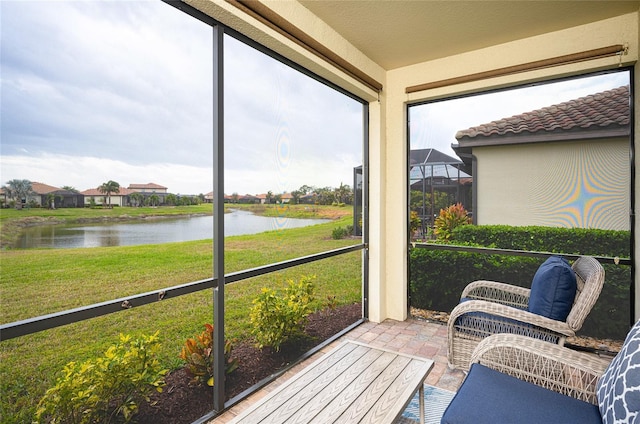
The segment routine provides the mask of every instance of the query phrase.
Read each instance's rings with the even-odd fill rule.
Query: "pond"
[[[16,244],[16,248],[81,248],[115,246],[169,243],[213,238],[213,221],[212,216],[197,216],[199,217],[166,218],[120,223],[110,223],[71,225],[60,225],[38,226],[26,228]],[[268,231],[303,227],[328,222],[330,219],[303,219],[266,217],[255,215],[250,212],[236,210],[231,213],[224,214],[225,236],[252,234]]]

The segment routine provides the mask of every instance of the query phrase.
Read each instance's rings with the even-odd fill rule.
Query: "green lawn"
[[[212,240],[203,240],[183,243],[82,249],[0,250],[0,318],[5,323],[201,279],[212,277]],[[200,292],[43,332],[6,341],[0,343],[0,414],[2,423],[17,423],[30,422],[38,400],[55,379],[57,372],[69,361],[81,361],[99,354],[116,341],[119,333],[149,334],[159,330],[163,339],[162,359],[169,369],[181,366],[178,354],[185,339],[201,332],[203,323],[212,321],[213,312],[212,289]],[[298,280],[302,275],[316,275],[316,308],[321,309],[327,303],[327,296],[336,296],[341,304],[361,301],[361,251],[349,254],[232,284],[226,286],[225,323],[227,338],[238,340],[248,337],[250,330],[248,318],[251,302],[263,287],[283,287],[288,279]],[[332,240],[331,233],[334,228],[351,224],[350,208],[316,207],[315,216],[345,215],[333,222],[310,227],[225,238],[225,266],[228,273],[358,243],[354,239]],[[51,211],[76,220],[84,216],[77,211],[94,213],[92,209]],[[24,219],[23,211],[5,211],[0,221],[4,225],[14,219]],[[289,207],[287,214],[310,213],[303,207]],[[41,217],[48,220],[50,215],[43,213]],[[137,208],[114,208],[129,211]]]

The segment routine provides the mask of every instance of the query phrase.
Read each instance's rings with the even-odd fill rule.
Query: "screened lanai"
[[[432,148],[411,150],[409,159],[410,197],[410,209],[417,214],[420,224],[418,231],[413,236],[417,238],[427,238],[432,227],[435,219],[441,209],[453,204],[460,203],[471,213],[471,196],[472,176],[462,170],[465,164],[461,161]]]

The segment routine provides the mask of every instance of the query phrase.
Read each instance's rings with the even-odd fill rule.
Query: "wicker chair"
[[[478,363],[487,367],[539,386],[592,404],[597,405],[596,389],[598,380],[602,375],[611,361],[592,354],[588,354],[520,335],[506,334],[498,334],[485,339],[478,345],[471,358],[471,363]]]
[[[580,423],[602,423],[598,393],[598,381],[608,368],[611,361],[525,336],[510,334],[498,334],[489,337],[480,342],[471,357],[472,367],[465,380],[445,412],[441,422],[445,424],[479,424],[508,422],[525,424],[545,422]]]
[[[576,275],[577,287],[575,299],[566,321],[557,321],[527,311],[530,289],[492,281],[476,281],[469,284],[462,293],[461,299],[470,299],[457,305],[451,313],[448,323],[448,360],[451,367],[468,371],[472,353],[480,341],[493,334],[506,333],[523,335],[562,346],[567,337],[573,336],[582,326],[587,316],[598,298],[604,283],[604,269],[596,259],[591,257],[580,257],[573,263],[572,268]]]

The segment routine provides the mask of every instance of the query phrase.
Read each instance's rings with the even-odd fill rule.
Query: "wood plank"
[[[367,390],[361,393],[354,401],[348,410],[333,421],[337,423],[358,423],[368,411],[373,408],[387,396],[388,389],[402,374],[406,372],[407,368],[411,363],[411,359],[407,357],[397,356],[394,360],[372,383]]]
[[[433,365],[433,361],[401,354],[387,350],[347,341],[309,366],[280,387],[234,419],[230,423],[296,424],[341,422],[350,424],[358,422],[377,423],[390,423],[401,414],[425,378]]]
[[[424,380],[433,366],[433,362],[426,362],[414,358],[407,366],[403,372],[399,374],[395,380],[387,389],[384,394],[363,417],[355,416],[350,420],[344,422],[350,423],[391,423],[401,416],[403,411],[408,405],[419,387],[424,384]]]
[[[308,400],[307,404],[301,406],[299,410],[286,421],[287,424],[295,424],[308,423],[312,422],[317,415],[322,413],[331,404],[333,399],[344,399],[349,393],[345,394],[345,390],[356,380],[362,375],[373,368],[380,367],[380,363],[390,360],[381,357],[385,354],[381,350],[369,349],[369,352],[360,360],[338,376],[326,387]]]
[[[384,372],[394,363],[397,365],[390,367],[397,371],[401,370],[409,362],[409,358],[405,357],[398,358],[397,354],[388,352],[384,352],[376,362],[364,370],[357,378],[353,379],[340,395],[328,404],[326,406],[321,413],[312,419],[309,423],[324,423],[333,422],[339,418],[355,401],[364,392],[370,389],[371,384],[375,381],[382,375],[386,376],[384,380],[392,380],[396,377],[389,377],[389,373]]]
[[[348,359],[346,363],[347,364],[369,352],[365,347],[349,343],[344,343],[309,366],[300,373],[293,377],[282,386],[260,400],[230,422],[230,424],[237,424],[245,422],[250,423],[259,423],[275,410],[287,402],[305,387],[311,384],[318,376],[326,373],[346,357],[351,355],[353,359]],[[334,369],[338,371],[343,367],[338,367]]]

